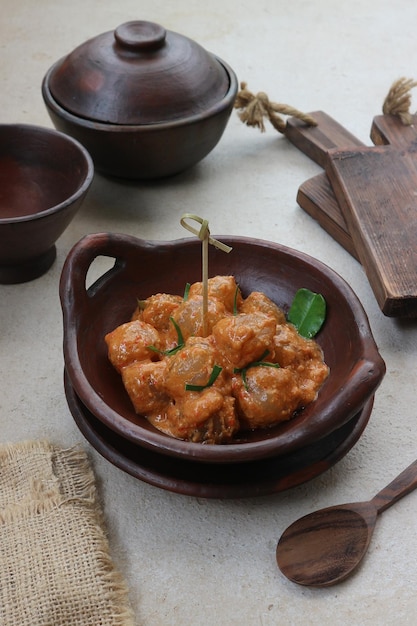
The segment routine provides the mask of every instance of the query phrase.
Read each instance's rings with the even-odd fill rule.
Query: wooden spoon
[[[330,586],[343,580],[358,566],[365,554],[371,539],[378,515],[417,487],[417,459],[396,478],[370,501],[333,506],[308,514],[292,524],[284,531],[277,545],[276,556],[278,565],[283,574],[292,581],[302,585],[318,587]]]

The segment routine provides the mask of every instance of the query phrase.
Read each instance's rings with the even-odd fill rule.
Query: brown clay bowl
[[[232,111],[238,85],[235,73],[226,63],[190,39],[151,22],[135,21],[120,25],[115,30],[101,34],[82,44],[51,67],[44,78],[42,85],[42,95],[49,114],[56,128],[78,139],[92,155],[96,170],[103,174],[130,179],[155,179],[173,175],[189,168],[201,160],[216,146],[222,135]]]
[[[284,310],[288,309],[297,290],[303,287],[322,293],[327,302],[327,315],[325,324],[317,337],[331,371],[316,400],[291,420],[273,428],[242,433],[232,444],[208,445],[177,440],[154,429],[144,417],[135,414],[120,378],[108,361],[104,335],[118,325],[129,320],[137,301],[158,292],[184,293],[185,283],[201,280],[201,243],[196,239],[185,239],[168,242],[151,242],[120,234],[100,233],[86,236],[73,247],[66,260],[61,277],[60,290],[64,327],[64,360],[68,379],[79,399],[94,416],[117,434],[138,445],[138,456],[142,447],[161,454],[206,463],[239,463],[286,454],[316,442],[342,426],[356,415],[375,392],[385,374],[385,366],[373,338],[366,315],[355,294],[342,278],[327,266],[302,253],[274,243],[242,237],[218,237],[234,249],[228,255],[210,246],[209,259],[210,275],[233,274],[245,295],[254,289],[263,291]],[[114,266],[86,290],[86,276],[94,260],[101,255],[115,260]]]
[[[34,279],[47,271],[56,258],[56,241],[64,231],[79,209],[92,181],[94,173],[93,163],[86,149],[73,139],[52,129],[22,124],[0,124],[0,283],[19,283]]]

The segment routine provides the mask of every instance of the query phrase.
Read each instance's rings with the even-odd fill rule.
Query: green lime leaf
[[[287,317],[288,321],[292,323],[297,329],[300,335],[306,338],[312,338],[319,332],[324,322],[326,315],[326,302],[324,298],[321,294],[315,293],[305,288],[301,288],[296,293]]]

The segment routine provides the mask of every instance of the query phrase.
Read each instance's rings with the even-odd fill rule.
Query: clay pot
[[[97,170],[103,174],[133,179],[152,179],[172,175],[190,167],[206,156],[220,140],[232,110],[238,86],[235,74],[227,64],[188,38],[150,22],[136,21],[123,24],[114,31],[104,33],[86,42],[51,67],[43,80],[42,94],[51,119],[57,128],[75,137],[86,146],[93,158]]]
[[[0,283],[19,283],[34,279],[46,272],[52,264],[56,256],[56,242],[78,211],[91,184],[94,173],[93,162],[86,149],[75,140],[54,130],[28,125],[0,125]]]
[[[73,247],[66,260],[61,277],[60,294],[64,320],[64,354],[66,374],[70,386],[80,403],[106,427],[124,439],[138,446],[138,458],[144,448],[160,455],[207,463],[239,463],[274,457],[300,451],[337,431],[355,417],[372,398],[385,373],[385,366],[373,338],[366,315],[355,294],[340,276],[320,262],[302,253],[274,243],[242,237],[217,237],[234,249],[227,255],[211,246],[210,253],[210,275],[223,274],[234,275],[245,297],[252,290],[261,290],[287,312],[297,290],[302,287],[322,293],[327,303],[327,315],[325,323],[317,338],[331,372],[320,391],[318,398],[291,420],[274,427],[241,433],[238,440],[230,444],[208,445],[177,440],[157,430],[142,416],[135,413],[120,378],[109,361],[104,336],[120,324],[129,320],[139,300],[159,292],[183,294],[186,283],[201,280],[201,243],[196,239],[183,239],[170,242],[150,242],[119,234],[93,234],[85,237]],[[114,267],[103,275],[86,292],[86,277],[91,264],[100,256],[115,258]]]

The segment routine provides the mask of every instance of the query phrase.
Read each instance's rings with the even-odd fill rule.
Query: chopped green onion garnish
[[[269,351],[267,349],[261,356],[259,361],[253,361],[243,368],[234,368],[234,373],[241,373],[242,379],[246,390],[248,390],[247,379],[247,370],[253,367],[259,367],[257,366],[265,367],[269,367],[280,368],[280,365],[277,363],[273,363],[262,360],[268,355]]]
[[[238,312],[237,309],[237,300],[239,291],[239,287],[237,284],[234,296],[233,313],[234,316],[236,316]]]
[[[186,284],[183,297],[184,302],[188,300],[189,293],[190,287],[191,286],[190,283],[186,283]]]
[[[188,391],[201,391],[213,385],[213,384],[222,370],[222,366],[214,365],[210,376],[207,384],[205,385],[195,385],[187,383],[185,385],[185,390]]]
[[[176,330],[177,334],[177,346],[168,350],[162,351],[152,345],[146,347],[150,350],[162,354],[166,356],[170,356],[174,354],[184,347],[185,343],[181,330],[179,326],[173,318],[174,317],[170,316],[170,320],[174,326]]]
[[[185,342],[180,328],[179,326],[172,316],[170,316],[170,320],[174,326],[176,330],[177,334],[178,345],[179,345],[183,346]]]

